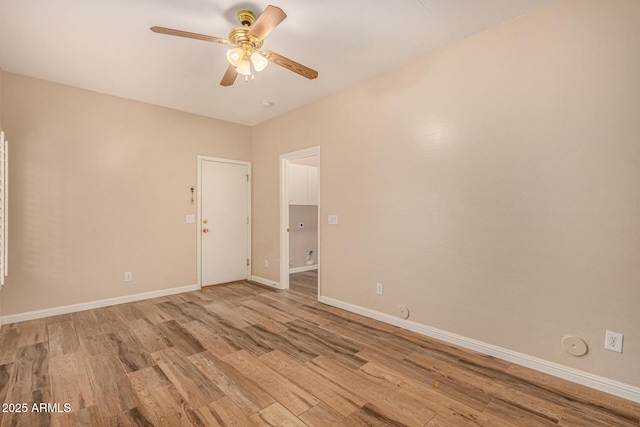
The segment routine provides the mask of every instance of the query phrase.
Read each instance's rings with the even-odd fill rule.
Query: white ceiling
[[[254,125],[477,33],[551,3],[555,0],[270,0],[289,16],[266,39],[263,49],[274,51],[317,70],[320,76],[315,80],[308,80],[273,64],[257,75],[255,81],[245,83],[240,75],[232,87],[221,87],[219,82],[227,67],[224,45],[153,33],[148,28],[157,25],[227,38],[230,30],[237,25],[236,12],[241,9],[253,10],[258,15],[270,1],[238,2],[211,0],[0,0],[0,66],[3,70],[242,124]],[[261,106],[266,100],[275,104],[268,108]]]

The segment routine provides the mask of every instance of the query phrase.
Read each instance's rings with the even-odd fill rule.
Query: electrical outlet
[[[269,263],[268,260],[265,260],[264,263],[265,268],[268,268],[269,267]]]
[[[623,339],[623,334],[621,334],[609,331],[606,331],[605,338],[605,349],[606,349],[620,353],[622,353]]]
[[[383,284],[381,283],[377,283],[376,293],[379,295],[383,295]]]
[[[132,272],[125,272],[124,275],[124,281],[127,282],[131,282],[132,280]]]

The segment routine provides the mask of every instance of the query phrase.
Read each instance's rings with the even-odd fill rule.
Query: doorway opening
[[[280,285],[284,290],[293,285],[299,290],[319,296],[320,292],[320,280],[319,276],[321,252],[320,243],[320,147],[314,147],[307,149],[280,155],[281,186],[280,191]]]

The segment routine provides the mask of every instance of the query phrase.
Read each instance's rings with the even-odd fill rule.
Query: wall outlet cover
[[[605,349],[620,353],[622,353],[623,341],[623,334],[618,333],[610,331],[606,331],[605,336]]]

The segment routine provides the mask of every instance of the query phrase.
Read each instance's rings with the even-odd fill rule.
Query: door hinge
[[[247,215],[247,222],[245,223],[249,224],[249,218]]]
[[[247,261],[247,266],[251,265],[250,264],[250,262],[248,258],[247,260],[246,263]]]
[[[249,182],[249,178],[250,176],[251,175],[247,174],[246,175],[247,182]]]

